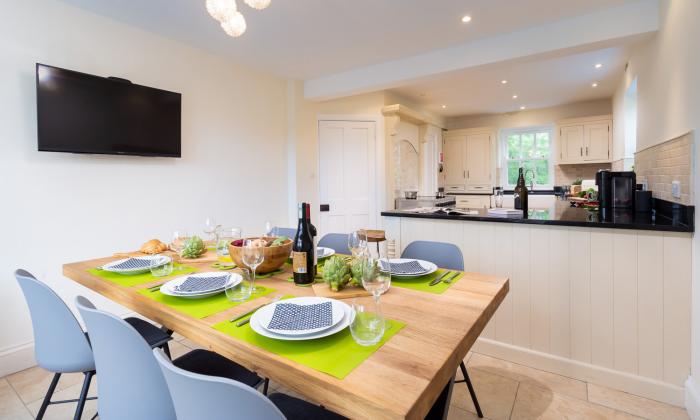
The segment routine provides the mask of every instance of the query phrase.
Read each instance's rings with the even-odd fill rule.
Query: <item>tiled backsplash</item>
[[[693,139],[692,132],[679,137],[637,152],[635,156],[635,170],[637,177],[637,182],[647,181],[649,189],[654,197],[686,205],[693,205],[692,181],[693,165]],[[671,195],[673,181],[679,181],[681,186],[681,198],[676,198]]]
[[[569,185],[578,179],[586,180],[587,179],[595,179],[596,172],[600,169],[611,169],[611,164],[602,164],[582,164],[560,165],[555,165],[555,172],[554,176],[555,180],[555,185]]]

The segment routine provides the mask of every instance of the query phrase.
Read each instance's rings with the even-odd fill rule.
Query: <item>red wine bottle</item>
[[[312,224],[310,219],[311,209],[310,203],[306,203],[306,218],[309,229],[310,234],[312,238],[312,242],[314,247],[314,279],[317,274],[318,259],[317,250],[317,231],[316,227]]]
[[[314,270],[315,250],[306,216],[307,208],[306,203],[300,203],[298,207],[298,226],[296,235],[294,240],[292,257],[293,263],[293,273],[294,283],[300,285],[306,285],[313,284],[314,280]]]

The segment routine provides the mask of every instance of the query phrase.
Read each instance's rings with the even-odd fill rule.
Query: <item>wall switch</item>
[[[680,198],[681,196],[681,188],[680,181],[673,181],[672,184],[672,196],[675,198]]]

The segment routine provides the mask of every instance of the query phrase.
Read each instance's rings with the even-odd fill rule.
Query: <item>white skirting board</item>
[[[691,375],[685,383],[685,406],[689,416],[692,419],[700,419],[700,390],[697,383],[695,379]]]
[[[483,338],[479,338],[472,348],[475,352],[564,376],[624,391],[632,394],[682,407],[685,399],[684,388],[660,381],[626,373],[565,358]]]
[[[0,351],[0,378],[8,375],[34,366],[36,363],[34,356],[34,341],[30,342],[4,349],[5,350]]]

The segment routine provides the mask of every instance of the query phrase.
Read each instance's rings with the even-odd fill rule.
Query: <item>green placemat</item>
[[[232,302],[226,296],[224,292],[216,295],[201,299],[188,299],[170,296],[163,294],[159,290],[153,291],[146,289],[140,289],[139,293],[187,315],[200,319],[221,312],[245,302]],[[246,302],[271,293],[276,289],[255,285],[259,290],[250,297]]]
[[[175,263],[173,272],[170,276],[164,277],[158,277],[152,276],[150,272],[133,275],[125,275],[97,269],[96,268],[88,270],[89,273],[109,281],[125,287],[130,287],[156,281],[158,280],[171,279],[177,276],[191,273],[195,271],[194,267],[182,265]]]
[[[256,274],[256,279],[264,279],[269,278],[276,275],[284,272],[285,270],[281,268],[274,271],[268,273],[260,274]]]
[[[387,329],[381,341],[377,345],[367,347],[359,345],[354,341],[348,328],[331,336],[312,340],[300,341],[287,341],[271,339],[255,333],[248,324],[238,327],[233,323],[227,321],[214,325],[213,328],[226,334],[311,368],[328,374],[337,378],[342,379],[369,357],[394,335],[406,325],[402,322],[391,320],[386,320]]]
[[[415,290],[437,294],[441,294],[463,277],[464,273],[460,272],[449,284],[442,281],[434,286],[429,286],[430,282],[447,271],[455,272],[455,270],[450,270],[438,269],[436,272],[431,274],[417,277],[400,279],[392,276],[391,282],[392,286],[400,287]],[[447,278],[450,277],[454,274],[448,274]]]

